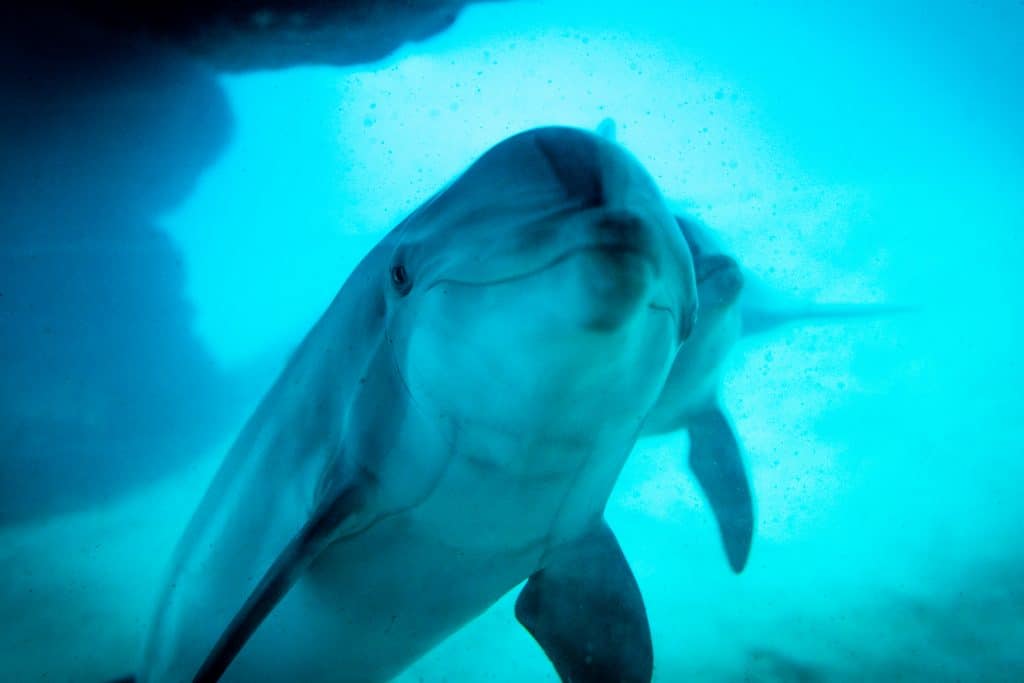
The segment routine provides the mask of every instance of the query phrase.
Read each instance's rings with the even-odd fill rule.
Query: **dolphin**
[[[572,128],[550,127],[525,131],[499,143],[389,233],[358,265],[245,425],[204,496],[177,547],[136,675],[138,681],[383,681],[391,678],[524,580],[514,611],[565,681],[651,681],[653,656],[648,620],[636,582],[602,510],[696,317],[697,293],[691,253],[653,179],[626,150],[600,136]]]
[[[766,332],[789,323],[885,315],[910,311],[912,308],[878,304],[808,303],[778,292],[726,254],[709,228],[692,217],[677,215],[676,221],[690,249],[697,278],[699,314],[690,338],[677,356],[659,399],[645,423],[644,437],[686,429],[690,440],[688,464],[714,513],[728,562],[734,572],[741,573],[747,562],[751,548],[755,523],[752,490],[739,441],[721,405],[720,387],[727,357],[741,339]],[[609,124],[603,123],[599,130],[607,136]]]

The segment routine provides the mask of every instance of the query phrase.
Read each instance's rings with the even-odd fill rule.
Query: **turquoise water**
[[[728,571],[712,516],[686,468],[685,432],[639,441],[606,510],[644,595],[653,637],[656,681],[1024,680],[1024,529],[1021,367],[1024,139],[1020,123],[1024,5],[1008,3],[867,5],[851,8],[737,3],[705,10],[566,3],[501,3],[469,7],[448,31],[368,66],[303,68],[216,76],[221,89],[180,95],[203,108],[194,118],[167,104],[170,138],[210,137],[208,158],[195,159],[175,144],[98,149],[151,163],[91,165],[71,154],[86,174],[124,173],[189,167],[171,189],[148,197],[145,182],[73,197],[32,231],[23,209],[3,253],[10,266],[4,286],[5,444],[0,613],[0,679],[97,681],[133,671],[170,552],[222,454],[290,352],[322,312],[356,263],[386,232],[493,144],[527,127],[561,124],[593,129],[607,116],[617,123],[618,139],[652,174],[672,207],[704,220],[739,261],[779,291],[807,300],[910,304],[919,311],[897,317],[785,327],[738,344],[727,365],[721,399],[744,446],[756,500],[757,522],[750,563],[739,577]],[[514,591],[404,672],[398,681],[555,681],[551,665],[513,616]],[[151,223],[144,234],[118,228],[104,202]],[[104,229],[46,233],[70,214]],[[93,152],[70,133],[45,142]],[[111,132],[98,124],[81,135],[99,140]],[[27,172],[18,187],[40,187]]]

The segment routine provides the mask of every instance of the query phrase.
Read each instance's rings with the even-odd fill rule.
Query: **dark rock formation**
[[[155,218],[185,200],[202,170],[215,160],[231,135],[232,117],[214,70],[273,68],[304,63],[347,64],[379,59],[409,40],[421,39],[449,25],[464,2],[200,1],[42,0],[36,3],[0,8],[0,318],[0,523],[46,516],[102,502],[179,468],[237,430],[254,394],[252,382],[225,375],[194,333],[181,259],[173,242],[155,224]]]
[[[153,219],[186,198],[201,170],[215,159],[229,138],[233,121],[224,95],[211,74],[174,54],[117,34],[49,21],[31,26],[24,23],[4,59],[5,78],[0,83],[0,145],[4,149],[0,175],[0,376],[0,521],[42,516],[97,502],[163,474],[203,452],[221,432],[234,411],[228,397],[228,382],[192,331],[192,313],[184,293],[184,272],[177,250]]]
[[[44,0],[32,5],[33,11],[91,24],[115,33],[140,37],[180,48],[222,70],[233,71],[276,68],[305,64],[344,65],[374,61],[386,56],[405,43],[424,39],[445,29],[454,22],[460,10],[472,0],[156,0],[150,2],[134,2],[123,0]]]

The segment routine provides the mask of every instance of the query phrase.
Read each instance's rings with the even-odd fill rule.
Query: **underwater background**
[[[30,84],[36,108],[17,87],[3,95],[4,157],[0,173],[0,548],[0,681],[100,681],[132,672],[173,546],[219,460],[292,349],[330,301],[356,263],[386,232],[491,145],[529,126],[564,124],[591,129],[610,116],[622,143],[648,168],[673,206],[704,220],[739,261],[780,291],[811,301],[881,302],[916,306],[915,313],[876,319],[793,325],[742,342],[730,359],[722,398],[745,448],[756,498],[757,524],[749,566],[737,577],[726,565],[712,516],[685,465],[686,433],[640,441],[626,466],[606,513],[644,593],[654,641],[656,681],[1024,681],[1024,458],[1021,341],[1024,282],[1023,2],[728,3],[508,2],[467,6],[447,30],[361,64],[218,72],[188,60],[168,59],[151,73],[134,70],[130,53],[111,49],[109,78],[53,94],[44,78]],[[407,670],[397,681],[557,681],[550,663],[513,616],[514,592]]]

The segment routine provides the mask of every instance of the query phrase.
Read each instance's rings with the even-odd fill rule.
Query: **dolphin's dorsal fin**
[[[608,140],[613,142],[617,140],[617,128],[615,122],[612,118],[608,117],[599,122],[595,132],[600,136]]]
[[[357,511],[363,507],[365,497],[362,485],[352,484],[324,501],[272,564],[207,656],[193,680],[193,683],[214,683],[218,681],[259,626],[321,552],[334,540],[337,529]]]

